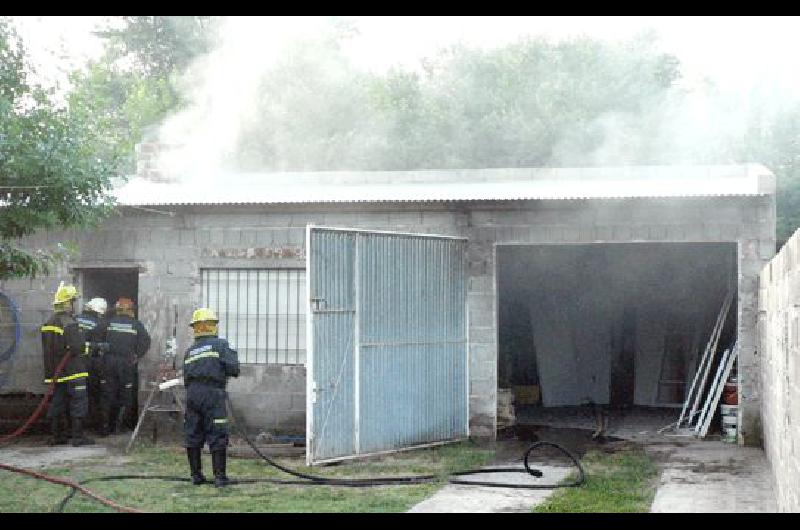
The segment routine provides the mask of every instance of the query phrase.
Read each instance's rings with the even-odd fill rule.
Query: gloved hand
[[[109,351],[110,347],[109,343],[105,342],[89,342],[90,348],[98,355],[102,355]]]

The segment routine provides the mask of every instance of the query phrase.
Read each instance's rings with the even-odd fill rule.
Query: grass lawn
[[[659,472],[657,466],[645,453],[642,449],[638,448],[608,454],[594,450],[588,452],[582,460],[587,476],[587,481],[582,487],[558,489],[543,503],[532,509],[536,513],[570,512],[648,512],[653,500],[658,482]],[[577,473],[566,480],[575,480]]]
[[[402,512],[432,494],[445,483],[443,479],[437,483],[408,486],[387,486],[364,488],[317,486],[310,487],[261,484],[236,485],[218,490],[211,485],[194,486],[189,483],[152,480],[127,480],[89,483],[86,487],[120,504],[151,512]],[[328,476],[355,477],[438,473],[444,477],[447,473],[483,466],[491,460],[494,451],[479,448],[469,442],[399,453],[365,461],[349,462],[334,466],[307,468],[302,460],[294,458],[277,458],[280,463],[309,473]],[[115,474],[138,474],[188,476],[188,466],[183,449],[139,446],[126,457],[84,460],[67,467],[53,467],[46,470],[48,474],[78,480]],[[0,471],[0,512],[44,512],[53,510],[70,489],[21,475]],[[267,465],[261,460],[228,457],[228,476],[232,478],[268,477],[282,479],[292,478]],[[67,506],[65,512],[108,512],[113,510],[77,493]],[[203,470],[207,477],[211,477],[210,455],[203,456]]]

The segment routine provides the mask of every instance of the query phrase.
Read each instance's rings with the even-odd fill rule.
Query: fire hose
[[[57,379],[71,357],[71,352],[63,357],[61,361],[57,366],[52,377],[52,381],[49,384],[45,394],[36,409],[26,421],[12,433],[0,437],[0,445],[11,442],[26,432],[41,416],[46,409],[47,404],[54,391]]]
[[[38,472],[2,463],[0,463],[0,469],[16,473],[27,475],[37,479],[73,488],[73,492],[78,491],[103,504],[121,512],[132,513],[143,513],[139,510],[118,504],[87,489],[80,484],[69,480],[51,476]]]
[[[561,445],[546,441],[537,441],[526,450],[523,459],[524,469],[509,467],[469,470],[451,473],[447,481],[452,484],[520,489],[552,489],[582,486],[586,479],[585,471],[579,459]],[[246,429],[235,413],[229,398],[226,399],[239,434],[261,459],[271,466],[301,480],[285,480],[265,478],[246,478],[230,480],[229,485],[264,483],[283,485],[352,487],[368,487],[398,485],[409,485],[430,483],[440,478],[436,474],[394,477],[366,478],[332,478],[304,473],[282,465],[263,454],[247,434]],[[522,484],[479,481],[470,481],[452,477],[463,477],[471,475],[499,473],[527,473],[538,478],[544,476],[541,471],[530,467],[530,455],[537,449],[550,446],[557,449],[568,457],[579,471],[579,477],[572,482],[556,484]],[[154,475],[113,475],[86,479],[77,484],[81,485],[93,482],[125,480],[160,480],[176,482],[191,482],[190,478],[185,477]],[[74,488],[60,502],[54,511],[62,512],[68,503],[79,490]]]
[[[0,469],[29,476],[41,480],[70,487],[74,493],[79,491],[103,504],[121,512],[132,513],[140,513],[140,510],[120,505],[87,489],[78,483],[69,480],[51,476],[35,471],[7,464],[0,463]],[[62,359],[54,371],[51,382],[48,386],[47,390],[36,409],[26,421],[12,433],[0,437],[0,444],[8,444],[23,434],[39,419],[46,408],[48,402],[54,391],[57,379],[72,356],[69,352]]]
[[[470,470],[451,473],[448,482],[453,484],[521,489],[551,489],[581,486],[586,481],[585,472],[578,458],[561,445],[546,441],[537,441],[526,450],[523,459],[524,469],[509,467]],[[247,434],[244,424],[238,419],[229,397],[226,396],[233,420],[241,436],[257,455],[269,465],[300,480],[284,480],[264,478],[247,478],[231,480],[229,485],[261,483],[288,485],[358,487],[369,487],[393,485],[409,485],[427,483],[437,480],[439,476],[434,474],[393,477],[367,478],[332,478],[304,473],[284,466],[264,455]],[[573,482],[557,484],[522,484],[479,481],[469,481],[451,477],[463,477],[471,475],[499,473],[526,473],[537,478],[544,476],[541,471],[530,467],[529,459],[532,452],[539,448],[548,446],[555,448],[567,456],[578,469],[579,477]],[[75,482],[50,476],[37,472],[0,463],[0,469],[23,474],[39,479],[70,487],[71,491],[64,497],[55,510],[61,512],[78,491],[118,511],[136,513],[141,511],[117,504],[85,488],[83,484],[100,481],[131,480],[160,480],[180,482],[188,482],[192,480],[184,477],[153,475],[117,475],[91,478],[80,482]],[[0,442],[8,442],[23,434],[42,413],[54,389],[55,381],[69,358],[67,354],[57,367],[47,392],[34,413],[24,424],[12,433],[3,437]]]

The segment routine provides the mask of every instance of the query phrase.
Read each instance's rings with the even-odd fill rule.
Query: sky
[[[642,31],[653,30],[659,35],[664,49],[680,57],[688,76],[703,73],[719,81],[747,88],[765,79],[784,87],[800,88],[800,30],[800,17],[484,17],[368,17],[346,17],[357,22],[360,34],[352,40],[348,50],[355,61],[365,67],[379,70],[398,64],[413,67],[420,58],[440,47],[459,41],[484,46],[498,46],[527,34],[561,38],[584,34],[610,40],[624,40]],[[42,76],[47,79],[59,79],[59,67],[79,65],[88,58],[98,56],[101,51],[100,40],[90,32],[105,17],[14,17]],[[233,22],[245,30],[263,27],[279,27],[283,32],[308,31],[318,21],[313,17],[239,17]]]

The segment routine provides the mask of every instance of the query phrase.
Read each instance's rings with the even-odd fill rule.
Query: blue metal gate
[[[462,238],[316,227],[307,227],[309,309],[308,313],[307,410],[307,462],[311,464],[458,439],[468,435],[468,399],[465,242]]]

